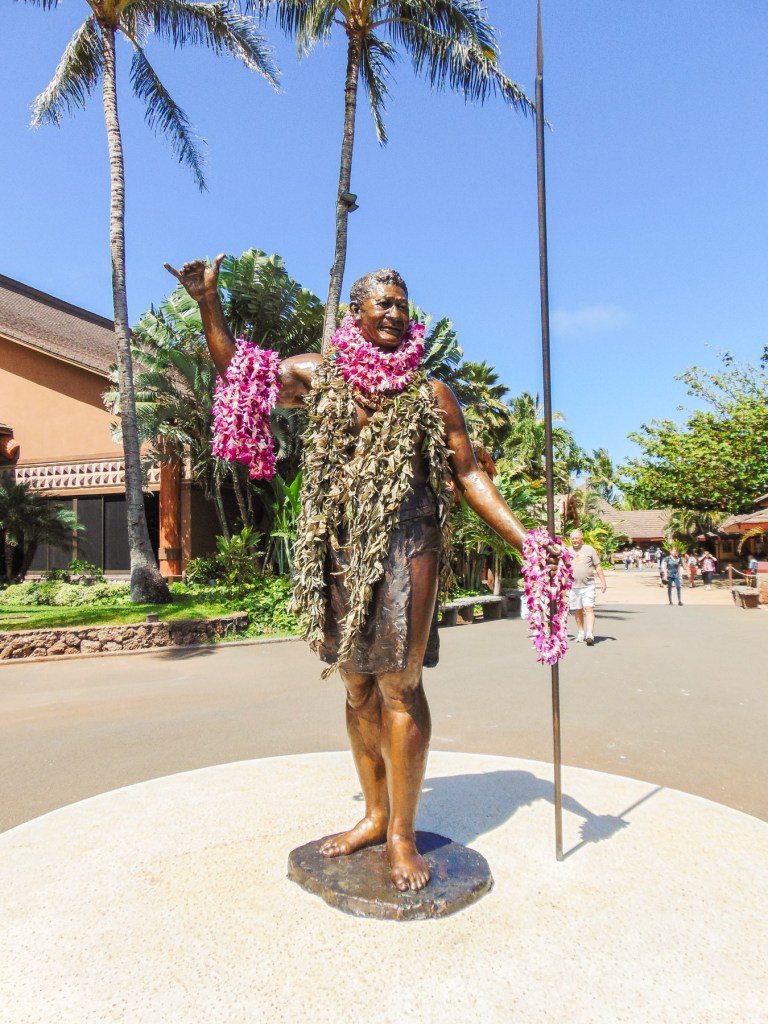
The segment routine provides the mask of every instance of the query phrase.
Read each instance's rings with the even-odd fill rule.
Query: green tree
[[[543,408],[540,404],[538,395],[523,392],[510,402],[512,424],[503,444],[503,456],[514,474],[523,474],[535,481],[544,481],[546,473],[546,452]],[[586,463],[586,455],[576,443],[571,432],[567,428],[555,425],[552,430],[555,488],[564,491],[570,490],[571,475],[583,469]],[[565,418],[560,412],[553,412],[553,422],[561,421]]]
[[[668,540],[676,542],[681,549],[688,550],[696,545],[698,536],[716,532],[723,521],[728,517],[728,513],[715,511],[700,511],[688,509],[671,509],[664,533]]]
[[[83,107],[101,79],[110,168],[110,248],[124,456],[128,536],[131,558],[131,599],[137,602],[167,603],[172,597],[159,572],[150,540],[144,511],[138,434],[136,418],[126,287],[125,242],[125,184],[123,146],[118,116],[116,37],[126,40],[132,51],[130,78],[133,92],[144,105],[147,123],[169,139],[180,161],[190,168],[200,188],[205,188],[199,144],[191,131],[188,119],[162,83],[145,52],[145,41],[152,33],[178,47],[190,44],[204,45],[218,55],[230,55],[275,84],[275,71],[263,39],[255,34],[251,23],[225,2],[201,3],[194,0],[86,0],[89,15],[71,39],[49,84],[34,102],[33,125],[60,124],[63,116]],[[47,10],[56,7],[61,0],[25,0]]]
[[[335,25],[345,33],[347,44],[343,130],[336,207],[336,243],[328,293],[324,331],[324,345],[336,327],[347,248],[347,227],[358,86],[361,81],[366,89],[379,143],[386,144],[387,138],[383,117],[392,66],[400,50],[410,56],[415,72],[423,76],[438,90],[447,85],[469,99],[483,101],[495,93],[512,106],[527,112],[533,106],[520,88],[499,70],[497,40],[479,0],[246,0],[246,9],[258,9],[263,17],[272,11],[280,28],[295,37],[300,55],[306,55],[318,41],[327,42]]]
[[[593,451],[592,455],[587,457],[587,485],[589,489],[595,491],[607,502],[614,504],[621,499],[621,493],[617,485],[618,481],[618,471],[614,466],[609,453],[605,448],[600,448]]]
[[[429,376],[442,381],[451,387],[463,408],[467,425],[474,443],[495,454],[500,448],[501,442],[511,426],[511,413],[505,399],[509,389],[501,382],[495,369],[485,362],[464,361],[463,350],[459,344],[452,321],[447,316],[436,321],[419,307],[410,303],[410,319],[425,325],[425,352],[422,364]]]
[[[490,560],[494,578],[494,594],[500,594],[502,581],[505,569],[518,564],[521,558],[520,553],[508,545],[462,500],[456,508],[453,515],[454,548],[457,562],[457,576],[463,585],[473,590],[478,590],[485,563]],[[539,484],[526,479],[514,478],[502,469],[494,481],[504,499],[525,528],[530,529],[543,523],[545,516],[543,487]]]
[[[642,456],[629,460],[624,467],[622,487],[629,497],[650,507],[682,508],[698,513],[716,512],[743,513],[752,509],[756,498],[768,491],[768,351],[766,347],[757,366],[736,361],[727,353],[721,357],[724,367],[720,372],[710,372],[694,366],[678,377],[688,386],[688,393],[709,407],[692,411],[682,427],[670,420],[653,421],[629,436],[642,448]]]
[[[45,498],[25,483],[16,483],[8,473],[0,476],[0,531],[3,543],[4,582],[8,584],[24,579],[40,544],[47,543],[64,548],[71,544],[73,532],[85,529],[78,521],[74,513],[55,501]]]
[[[509,389],[503,384],[494,368],[485,362],[463,361],[449,382],[463,408],[467,427],[474,444],[484,448],[494,455],[498,455],[512,425],[511,410],[505,399]]]

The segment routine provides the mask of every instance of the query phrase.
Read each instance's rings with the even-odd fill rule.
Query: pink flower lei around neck
[[[569,609],[569,594],[573,581],[571,554],[559,539],[552,539],[544,527],[531,531],[524,541],[522,570],[524,581],[525,597],[530,615],[529,621],[532,632],[532,642],[538,653],[537,658],[538,662],[552,665],[563,657],[567,649],[567,625]],[[559,562],[554,576],[550,577],[547,550],[555,546],[559,555]],[[554,608],[550,614],[550,601],[554,601]]]
[[[367,395],[401,390],[410,383],[415,369],[419,366],[424,354],[424,325],[410,321],[408,329],[400,345],[393,351],[383,350],[365,339],[351,314],[347,312],[330,342],[332,355],[345,381],[361,394]]]
[[[240,337],[224,378],[219,377],[214,394],[213,415],[214,419],[212,449],[214,455],[231,462],[239,461],[248,466],[250,477],[254,479],[270,479],[275,473],[274,441],[269,426],[269,414],[276,404],[279,391],[279,372],[280,356],[274,350],[265,350]]]

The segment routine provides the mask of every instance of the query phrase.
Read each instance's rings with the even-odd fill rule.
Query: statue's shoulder
[[[280,364],[280,396],[278,401],[279,405],[286,407],[296,407],[301,405],[311,389],[315,378],[322,363],[322,356],[317,353],[305,353],[283,359]]]
[[[448,412],[460,407],[456,397],[450,386],[443,381],[429,376],[428,382],[431,386],[438,404],[443,411]]]

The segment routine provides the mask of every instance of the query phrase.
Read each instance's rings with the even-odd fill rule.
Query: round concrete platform
[[[576,769],[563,769],[565,861],[554,860],[551,768],[540,763],[493,756],[433,753],[430,760],[418,825],[477,848],[490,863],[496,886],[483,899],[452,917],[420,923],[355,919],[330,908],[286,879],[286,858],[295,846],[348,825],[361,811],[349,753],[302,755],[231,764],[149,781],[66,807],[0,835],[0,1020],[5,1024],[168,1024],[248,1024],[265,1021],[394,1024],[402,1022],[638,1022],[660,1024],[768,1022],[768,824],[711,802],[633,780]]]

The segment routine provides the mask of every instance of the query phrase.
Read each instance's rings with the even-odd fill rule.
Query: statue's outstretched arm
[[[528,532],[512,512],[486,472],[478,464],[466,428],[461,408],[451,389],[441,381],[432,381],[445,426],[447,446],[452,451],[451,462],[452,478],[458,491],[480,518],[485,522],[510,545],[521,550]]]
[[[211,356],[219,374],[224,377],[236,348],[235,340],[225,319],[218,289],[218,276],[221,263],[226,255],[221,252],[210,266],[204,260],[195,260],[185,263],[178,271],[168,263],[164,263],[166,270],[178,279],[191,297],[197,301],[200,309],[204,332]]]
[[[220,376],[224,378],[236,349],[236,342],[225,319],[218,289],[219,268],[226,254],[220,253],[210,266],[203,260],[196,260],[185,263],[179,271],[166,262],[165,269],[180,281],[190,296],[198,302],[204,331],[211,357]],[[280,363],[280,391],[276,405],[284,407],[299,407],[310,389],[313,375],[321,357],[315,354],[293,356],[284,360]]]

